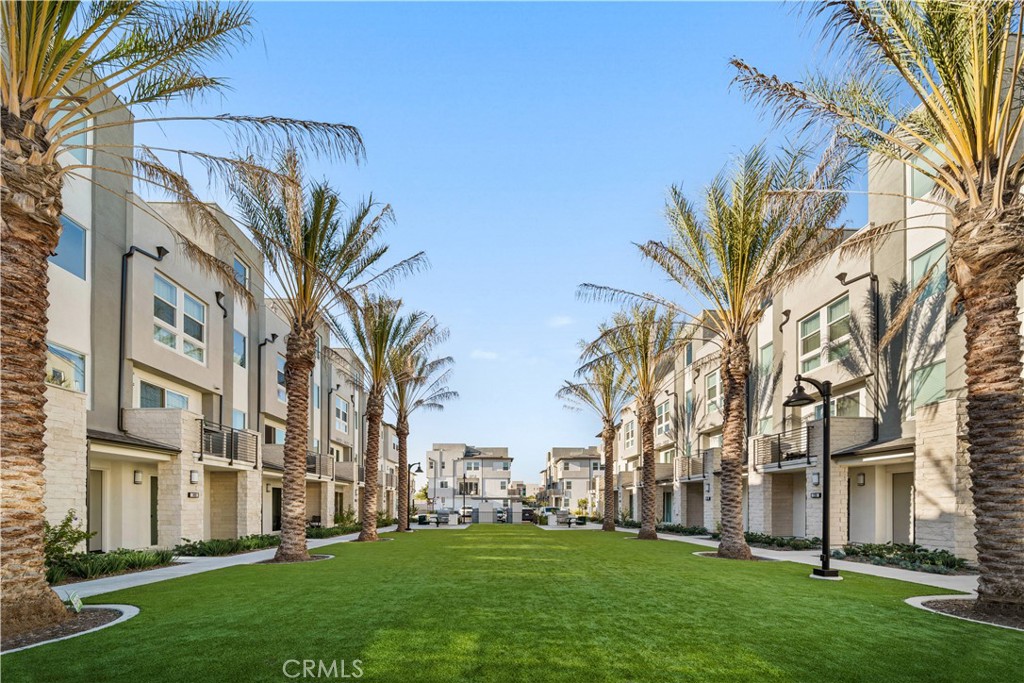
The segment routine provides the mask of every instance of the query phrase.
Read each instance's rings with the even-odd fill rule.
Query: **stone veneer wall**
[[[86,490],[88,472],[87,449],[87,395],[73,390],[54,386],[46,386],[46,423],[44,459],[45,470],[44,474],[45,482],[44,499],[46,520],[51,524],[58,524],[71,509],[75,510],[84,529],[87,505]]]
[[[238,504],[237,513],[237,536],[244,536],[262,533],[262,475],[260,470],[250,469],[238,472],[236,483],[237,489],[236,496]]]
[[[966,447],[966,400],[953,398],[917,408],[915,419],[916,426],[914,495],[915,541],[926,547],[946,550],[972,561],[976,561],[973,501],[970,485],[969,454]]]

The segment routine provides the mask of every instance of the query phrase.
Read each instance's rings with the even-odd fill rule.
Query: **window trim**
[[[671,421],[671,414],[669,408],[671,401],[667,400],[656,406],[656,417],[655,436],[664,434],[667,435],[670,433]]]
[[[632,450],[636,445],[635,423],[633,419],[624,424],[623,429],[624,448]]]
[[[139,408],[190,410],[191,406],[190,396],[159,385],[144,379],[140,378],[139,393]],[[142,406],[143,396],[143,384],[161,391],[161,406]],[[168,394],[184,399],[185,408],[177,407],[168,408],[167,403]]]
[[[721,371],[719,367],[714,370],[709,372],[705,377],[705,405],[707,414],[712,414],[721,410]],[[715,390],[715,397],[710,397],[712,386],[709,382],[713,377],[715,380],[713,387]]]
[[[82,237],[82,262],[81,267],[82,271],[81,275],[67,268],[54,260],[60,252],[61,240],[59,240],[55,252],[47,258],[48,262],[65,272],[83,281],[88,282],[90,278],[90,249],[89,230],[79,222],[62,213],[60,216],[61,224],[61,239],[63,237],[69,225],[81,231]]]
[[[248,348],[248,339],[245,334],[237,330],[233,330],[233,350],[232,348],[233,363],[239,367],[243,368],[247,368]],[[237,343],[240,339],[242,343],[241,362],[239,362],[239,357],[237,347]]]
[[[797,345],[798,364],[801,373],[809,373],[820,369],[832,363],[841,361],[844,356],[835,355],[842,346],[851,344],[851,332],[847,321],[847,332],[834,339],[831,336],[832,326],[844,319],[848,321],[852,319],[852,308],[848,291],[830,300],[820,307],[797,321]],[[804,340],[812,336],[814,332],[804,335],[803,330],[804,323],[818,317],[818,326],[816,331],[819,337],[818,345],[812,350],[804,353]],[[830,310],[846,298],[848,313],[834,321],[829,319]],[[806,364],[814,362],[809,368]]]
[[[71,390],[77,391],[81,393],[88,393],[89,384],[88,379],[88,372],[89,364],[87,354],[46,339],[47,351],[47,366],[50,365],[50,356],[54,354],[54,348],[81,359],[82,387],[78,388],[74,386],[77,382],[76,378],[72,378],[72,385]],[[63,386],[52,382],[48,379],[52,375],[52,371],[48,366],[46,382],[53,386]]]
[[[158,316],[154,310],[152,314],[154,328],[152,341],[204,367],[208,365],[209,315],[209,307],[206,302],[163,273],[155,270],[153,277],[153,300],[157,299],[171,306],[174,312],[174,326]],[[156,282],[158,278],[175,289],[175,302],[171,302],[157,293]],[[200,324],[203,339],[199,339],[186,331],[185,324],[186,317]],[[186,312],[186,303],[190,300],[201,307],[203,319],[199,320]],[[173,337],[173,347],[158,338],[157,333],[162,330]],[[190,344],[201,352],[201,360],[194,357],[185,350],[186,344]]]

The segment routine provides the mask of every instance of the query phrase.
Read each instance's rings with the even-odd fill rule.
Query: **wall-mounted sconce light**
[[[813,486],[820,486],[820,473],[816,472],[812,472],[811,481]]]
[[[865,473],[858,473],[856,478],[857,486],[865,486],[866,482],[866,477]]]
[[[710,493],[711,491],[711,486],[710,482],[706,482],[705,487],[705,491],[706,493]]]
[[[190,484],[199,484],[199,471],[195,470],[190,470]]]
[[[272,492],[272,485],[269,483],[267,483],[265,489],[267,494]]]
[[[143,484],[143,478],[141,470],[133,470],[133,478],[134,484],[139,485]]]

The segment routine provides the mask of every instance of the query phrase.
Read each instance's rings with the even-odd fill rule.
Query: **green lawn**
[[[903,598],[941,590],[847,573],[843,583],[810,581],[808,566],[779,562],[737,563],[691,555],[700,548],[677,542],[639,542],[619,533],[543,531],[531,526],[477,526],[464,531],[422,530],[381,544],[334,544],[323,551],[337,555],[334,560],[300,565],[236,567],[101,596],[89,602],[131,603],[141,607],[141,614],[127,623],[100,632],[1,658],[4,681],[175,681],[224,683],[243,680],[290,681],[281,671],[286,660],[347,660],[362,660],[363,681],[508,682],[673,681],[1019,681],[1024,634],[938,616],[904,605]]]

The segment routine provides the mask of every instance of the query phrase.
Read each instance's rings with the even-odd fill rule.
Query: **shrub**
[[[686,526],[679,524],[670,524],[661,524],[657,526],[657,531],[667,533],[696,536],[699,535],[708,535],[708,530],[702,526]]]
[[[334,522],[335,526],[354,526],[358,524],[356,512],[351,505],[343,512],[336,512],[334,516]]]
[[[75,510],[69,509],[62,521],[57,526],[52,526],[44,520],[44,547],[45,565],[49,567],[61,564],[65,559],[76,553],[76,549],[79,545],[95,535],[95,531],[91,533],[82,529]]]
[[[355,524],[346,526],[341,525],[333,527],[327,527],[311,528],[307,529],[307,538],[319,539],[332,537],[359,532],[362,526]]]
[[[782,536],[774,536],[757,532],[744,532],[745,539],[748,544],[762,547],[777,548],[796,550],[803,550],[821,547],[821,541],[818,537],[805,538]],[[711,538],[717,540],[721,537],[720,529],[710,534]]]
[[[629,519],[624,519],[620,520],[617,520],[616,525],[627,528],[639,528],[642,526],[641,522],[635,520]]]
[[[397,524],[397,519],[389,516],[382,511],[378,511],[377,516],[377,527],[383,527],[392,525]]]
[[[843,551],[847,557],[857,560],[869,562],[876,565],[889,565],[917,571],[924,571],[943,574],[967,568],[967,561],[945,550],[928,550],[916,544],[899,544],[895,543],[877,544],[864,544],[848,544],[843,547]]]
[[[90,579],[123,572],[139,570],[168,565],[174,561],[174,553],[169,550],[141,550],[120,549],[105,553],[77,553],[65,556],[60,562],[49,567],[47,571],[47,580],[51,583],[58,583],[69,578]]]
[[[545,525],[545,527],[548,523],[548,515],[539,513],[535,515],[535,523],[539,525]]]
[[[280,537],[272,534],[257,534],[234,539],[217,539],[193,541],[183,538],[183,543],[175,546],[174,553],[181,556],[218,556],[238,553],[253,550],[274,547],[280,544]]]

